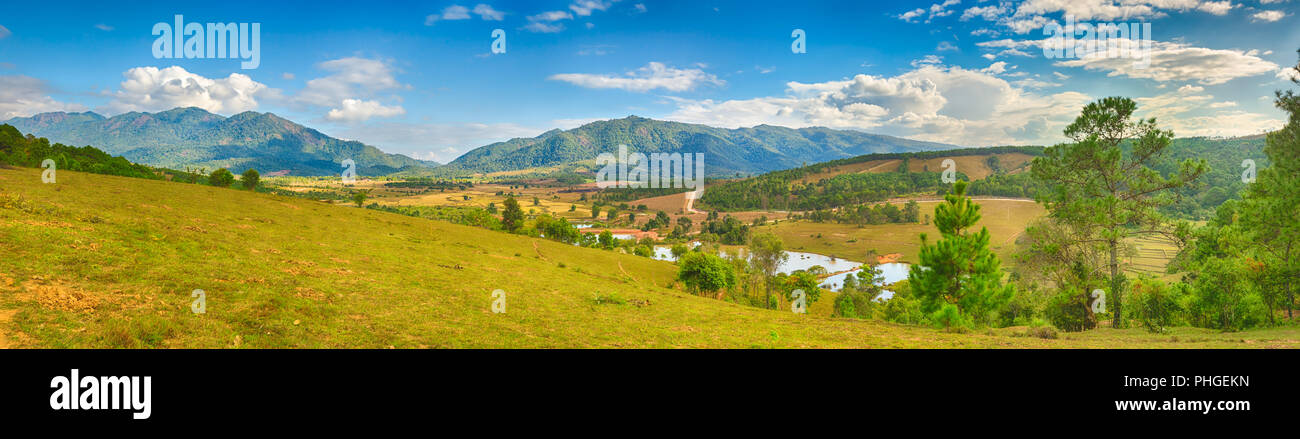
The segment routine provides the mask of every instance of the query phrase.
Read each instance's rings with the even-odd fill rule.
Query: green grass
[[[620,347],[624,348],[963,347],[1294,347],[1300,344],[1300,332],[1293,329],[1224,334],[1178,328],[1179,341],[1134,330],[1066,334],[1055,340],[1019,336],[1011,329],[952,334],[926,328],[762,310],[691,295],[673,286],[674,264],[383,212],[229,189],[59,171],[58,184],[40,184],[39,169],[0,169],[0,312],[0,332],[10,347],[69,348],[223,348]],[[493,314],[491,293],[498,288],[508,293],[506,313]],[[206,290],[206,314],[191,313],[192,290]]]

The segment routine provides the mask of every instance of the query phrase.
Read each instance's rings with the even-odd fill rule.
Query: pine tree
[[[989,250],[989,232],[982,226],[977,233],[971,230],[981,217],[980,207],[964,195],[968,184],[964,181],[957,181],[952,192],[945,196],[946,202],[936,206],[934,220],[943,238],[931,245],[926,234],[921,234],[922,246],[919,257],[920,263],[909,271],[909,280],[915,295],[920,299],[923,311],[945,326],[965,326],[971,322],[989,322],[991,314],[1009,301],[1014,293],[1011,285],[1003,285],[999,258]]]
[[[1300,96],[1289,90],[1277,93],[1276,106],[1290,114],[1288,122],[1282,129],[1267,135],[1265,150],[1271,165],[1259,171],[1255,182],[1249,185],[1243,197],[1240,220],[1255,247],[1260,251],[1260,258],[1265,266],[1265,275],[1270,281],[1262,285],[1283,301],[1287,309],[1287,318],[1293,318],[1295,279],[1300,273],[1300,222],[1296,222],[1300,214]]]
[[[1131,237],[1158,234],[1172,235],[1170,222],[1157,212],[1160,207],[1173,204],[1177,195],[1174,189],[1187,187],[1208,170],[1205,160],[1186,160],[1168,177],[1149,167],[1163,157],[1173,138],[1173,132],[1159,129],[1154,118],[1132,120],[1137,105],[1131,98],[1109,97],[1086,105],[1081,114],[1063,133],[1075,142],[1048,147],[1032,164],[1032,176],[1053,188],[1041,198],[1052,218],[1071,225],[1106,246],[1108,253],[1109,287],[1105,301],[1113,311],[1113,328],[1124,327],[1122,309],[1126,282],[1119,255],[1125,240]]]
[[[502,226],[506,231],[513,232],[519,229],[523,224],[524,215],[517,201],[514,197],[507,197],[504,203],[504,209],[502,221]]]

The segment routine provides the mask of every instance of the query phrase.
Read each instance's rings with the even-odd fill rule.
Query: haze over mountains
[[[430,168],[439,164],[396,154],[389,154],[359,142],[337,139],[270,113],[245,112],[226,117],[191,107],[154,113],[130,112],[107,118],[94,112],[74,113],[56,112],[12,119],[6,122],[23,132],[64,144],[79,146],[90,145],[115,155],[121,155],[134,162],[176,169],[205,167],[210,171],[224,166],[237,174],[248,168],[256,168],[264,174],[285,170],[291,175],[337,175],[342,171],[341,161],[353,158],[359,175],[382,175],[400,171]]]

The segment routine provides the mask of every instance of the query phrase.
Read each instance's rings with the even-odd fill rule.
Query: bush
[[[876,313],[880,319],[892,322],[906,324],[921,324],[927,321],[926,317],[922,311],[920,301],[912,296],[909,282],[905,280],[895,284],[892,288],[894,295],[876,308]]]
[[[973,325],[970,319],[962,314],[958,309],[956,305],[950,304],[944,304],[929,317],[934,326],[958,332],[971,328]]]
[[[244,172],[241,177],[241,185],[246,189],[252,190],[258,186],[260,179],[260,175],[256,169],[250,168]]]
[[[1179,294],[1183,288],[1172,288],[1159,280],[1151,279],[1139,279],[1134,285],[1128,297],[1129,307],[1133,312],[1133,316],[1150,332],[1155,333],[1163,332],[1164,328],[1178,324],[1183,311]]]
[[[1046,339],[1054,339],[1058,338],[1058,334],[1055,328],[1048,326],[1038,326],[1029,328],[1026,332],[1026,335]]]
[[[1047,318],[1055,327],[1068,332],[1077,332],[1095,328],[1097,324],[1096,319],[1089,308],[1088,300],[1078,288],[1068,288],[1049,299],[1044,313]]]
[[[689,252],[679,260],[679,269],[678,278],[694,292],[712,292],[732,287],[736,284],[736,273],[730,264],[725,260],[713,254],[698,252]]]
[[[209,184],[213,186],[222,187],[228,187],[232,185],[235,179],[233,173],[225,168],[220,168],[212,173],[209,177]]]

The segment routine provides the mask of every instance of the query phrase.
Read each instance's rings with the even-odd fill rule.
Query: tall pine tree
[[[1154,118],[1132,120],[1137,105],[1131,98],[1109,97],[1086,105],[1081,114],[1063,133],[1074,142],[1048,147],[1042,156],[1032,161],[1032,176],[1053,188],[1039,199],[1047,208],[1051,217],[1077,228],[1092,242],[1104,244],[1108,253],[1109,287],[1106,302],[1113,311],[1112,327],[1123,328],[1123,295],[1126,284],[1119,255],[1128,238],[1153,234],[1173,234],[1169,222],[1156,209],[1176,202],[1174,189],[1189,185],[1208,170],[1206,160],[1185,160],[1177,171],[1167,177],[1149,167],[1162,158],[1173,138],[1173,132],[1159,129]]]
[[[1010,300],[1014,293],[1012,286],[1003,284],[999,258],[989,250],[989,232],[982,226],[977,233],[973,228],[980,218],[980,206],[971,201],[965,194],[968,182],[957,181],[952,192],[944,197],[946,201],[935,208],[934,222],[941,234],[941,239],[931,245],[926,234],[921,234],[920,263],[910,269],[909,278],[914,294],[921,302],[922,311],[932,316],[932,320],[947,326],[964,326],[968,323],[989,323],[993,314]]]
[[[1271,291],[1265,292],[1280,298],[1287,309],[1287,318],[1293,318],[1295,281],[1300,272],[1300,209],[1300,96],[1289,90],[1277,93],[1276,106],[1289,114],[1288,123],[1280,130],[1267,134],[1265,151],[1272,165],[1259,171],[1256,181],[1248,186],[1243,197],[1241,223],[1256,248],[1265,267],[1263,287]]]

